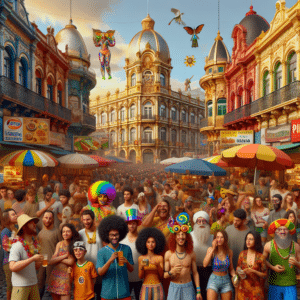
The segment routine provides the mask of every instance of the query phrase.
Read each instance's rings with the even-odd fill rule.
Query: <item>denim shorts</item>
[[[233,292],[233,288],[231,282],[229,274],[228,274],[224,276],[219,276],[212,273],[210,276],[207,286],[207,290],[210,289],[215,291],[216,292],[221,294],[229,292]]]

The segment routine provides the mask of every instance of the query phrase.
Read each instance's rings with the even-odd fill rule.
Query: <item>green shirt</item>
[[[291,253],[290,252],[290,248],[284,249],[278,249],[280,256],[277,252],[275,248],[274,241],[273,239],[271,242],[271,248],[269,260],[270,264],[274,266],[279,265],[284,266],[286,271],[278,273],[270,269],[269,277],[269,281],[268,279],[270,285],[283,286],[292,286],[297,284],[296,275],[296,267],[294,266],[290,266],[288,261],[290,256],[289,254],[291,254],[295,255],[295,245],[293,241]]]

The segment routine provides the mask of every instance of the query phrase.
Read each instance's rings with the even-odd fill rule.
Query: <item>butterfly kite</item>
[[[192,35],[192,39],[191,37],[192,43],[192,47],[198,47],[198,41],[196,41],[200,38],[196,35],[199,34],[201,32],[204,26],[204,24],[202,24],[200,25],[193,29],[193,28],[187,26],[183,28],[187,31],[188,34]]]

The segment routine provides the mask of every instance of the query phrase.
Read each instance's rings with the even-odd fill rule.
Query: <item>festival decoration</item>
[[[184,64],[185,63],[186,65],[187,66],[191,67],[195,65],[196,61],[194,57],[194,55],[192,56],[186,56]]]
[[[91,185],[88,191],[88,197],[91,204],[87,205],[84,209],[84,210],[88,209],[93,211],[97,220],[100,221],[105,218],[109,216],[114,215],[116,212],[115,208],[111,205],[110,204],[115,198],[116,194],[116,190],[112,184],[106,181],[99,181]]]
[[[198,41],[199,37],[196,35],[199,34],[201,32],[204,26],[204,24],[202,24],[200,25],[193,29],[193,28],[187,26],[185,27],[184,28],[188,34],[192,35],[191,42],[192,40],[192,47],[198,47]]]
[[[97,29],[93,29],[93,40],[96,47],[100,47],[99,54],[99,58],[101,65],[101,71],[102,79],[105,80],[105,69],[108,75],[108,79],[111,79],[111,71],[110,67],[111,53],[109,49],[109,47],[114,47],[115,45],[115,40],[114,36],[115,30],[109,30],[106,32],[101,32],[103,31]]]
[[[186,26],[184,25],[186,25],[182,20],[181,18],[184,13],[181,13],[180,10],[173,8],[172,7],[171,12],[173,12],[175,15],[175,17],[170,21],[168,25],[170,25],[171,24],[173,20],[180,25]]]
[[[178,214],[175,221],[173,218],[170,218],[168,224],[168,228],[171,233],[177,233],[181,231],[185,233],[189,233],[193,230],[191,224],[189,220],[189,215],[185,212]]]

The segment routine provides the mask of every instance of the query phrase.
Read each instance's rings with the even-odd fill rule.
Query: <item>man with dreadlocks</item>
[[[176,220],[172,219],[169,222],[168,227],[171,233],[169,240],[169,251],[166,252],[165,257],[165,269],[164,278],[171,278],[171,282],[169,288],[167,300],[174,300],[172,299],[181,300],[202,300],[199,278],[199,275],[197,271],[196,256],[193,250],[193,242],[190,233],[192,229],[189,219],[189,215],[184,212],[177,216]],[[196,294],[191,277],[191,272],[193,273],[193,277],[196,287]]]
[[[300,246],[292,240],[292,235],[297,232],[293,223],[286,219],[280,219],[271,223],[267,233],[270,235],[275,235],[274,239],[269,242],[265,245],[263,254],[269,261],[265,262],[270,270],[269,275],[269,287],[268,300],[297,300],[297,291],[296,286],[297,282],[296,277],[296,267],[300,268],[299,258],[300,260]]]

